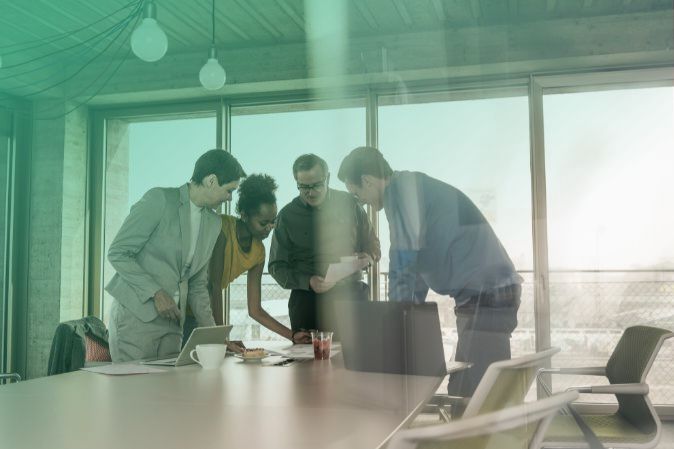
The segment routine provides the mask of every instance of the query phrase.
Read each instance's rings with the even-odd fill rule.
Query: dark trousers
[[[470,298],[468,302],[455,308],[458,338],[455,359],[459,361],[472,363],[472,367],[466,370],[455,373],[450,376],[448,387],[448,393],[453,396],[471,397],[489,365],[494,362],[511,358],[510,341],[511,334],[517,325],[517,314],[520,304],[521,286],[516,284],[487,292]]]
[[[181,347],[185,345],[190,336],[192,332],[198,325],[197,319],[191,314],[186,315],[183,326],[183,337]]]
[[[345,300],[360,300],[365,301],[369,300],[369,289],[367,284],[359,281],[334,287],[329,291],[322,294],[318,294],[311,290],[291,290],[288,307],[292,331],[302,329],[311,330],[311,329],[337,332],[337,318],[331,306],[334,301]],[[333,335],[333,339],[338,339],[338,335]]]

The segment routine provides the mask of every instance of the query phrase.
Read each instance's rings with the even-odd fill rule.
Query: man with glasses
[[[374,233],[366,213],[353,197],[347,193],[329,188],[329,173],[327,163],[315,154],[304,154],[293,163],[293,173],[300,194],[283,208],[278,215],[270,251],[269,270],[274,279],[284,288],[292,290],[289,301],[289,314],[293,333],[303,329],[334,330],[333,320],[329,308],[332,299],[347,299],[366,300],[370,297],[368,287],[362,280],[362,272],[358,271],[337,283],[326,282],[325,275],[329,264],[339,262],[341,257],[357,255],[363,261],[379,260],[380,254],[379,242]]]
[[[451,375],[448,384],[448,391],[450,395],[471,396],[489,365],[498,360],[511,359],[510,337],[517,324],[517,314],[520,303],[522,281],[505,249],[491,226],[475,204],[457,188],[419,172],[393,171],[381,152],[371,147],[355,148],[342,162],[338,174],[348,190],[361,202],[370,205],[376,210],[384,210],[389,223],[390,235],[389,300],[423,303],[430,289],[441,295],[448,295],[454,298],[458,337],[455,360],[473,363],[471,368]]]

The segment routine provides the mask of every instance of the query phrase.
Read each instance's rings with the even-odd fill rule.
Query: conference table
[[[310,449],[327,448],[382,448],[394,432],[411,421],[439,386],[443,378],[420,376],[359,372],[345,369],[340,353],[329,360],[321,361],[310,360],[283,366],[270,366],[247,362],[228,356],[219,370],[204,370],[195,365],[164,369],[162,373],[115,376],[80,371],[0,386],[0,448],[5,449],[136,449],[170,448],[191,449],[240,448],[253,449],[276,448]]]

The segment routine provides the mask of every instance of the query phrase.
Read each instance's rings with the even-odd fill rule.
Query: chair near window
[[[57,326],[52,343],[48,365],[48,375],[64,373],[78,370],[86,365],[111,361],[108,343],[108,332],[103,322],[96,317],[91,316],[80,319],[64,322]]]
[[[21,376],[17,373],[0,373],[0,385],[8,383],[11,381],[15,383],[21,381]]]
[[[538,449],[542,438],[550,421],[559,410],[577,398],[579,394],[573,390],[533,402],[520,404],[495,411],[438,425],[399,431],[392,438],[386,449]]]
[[[618,410],[611,414],[581,414],[582,419],[595,434],[601,443],[608,447],[616,448],[646,449],[655,447],[660,439],[661,423],[648,397],[649,387],[646,383],[646,378],[657,355],[664,341],[674,335],[669,330],[645,326],[636,326],[626,328],[605,367],[557,368],[542,370],[540,374],[593,375],[606,377],[611,385],[576,387],[571,388],[581,393],[596,394],[615,394],[618,404]],[[586,448],[588,444],[572,416],[560,415],[553,420],[545,436],[543,446],[553,448]],[[541,383],[549,392],[548,387]]]
[[[553,355],[559,352],[559,348],[550,348],[540,352],[502,361],[492,363],[487,369],[471,398],[459,398],[443,395],[436,395],[433,400],[441,406],[448,406],[458,408],[465,408],[462,414],[463,419],[503,409],[510,406],[522,404],[532,384],[536,378],[537,372],[547,364]],[[440,414],[448,421],[446,413],[441,410]],[[459,417],[459,413],[453,412],[452,419]]]

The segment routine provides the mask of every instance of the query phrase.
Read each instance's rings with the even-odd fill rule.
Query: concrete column
[[[55,329],[59,322],[82,317],[84,308],[84,235],[86,189],[87,116],[86,111],[78,110],[62,116],[71,106],[57,100],[42,101],[35,105],[35,110],[42,111],[49,110],[49,120],[33,119],[30,195],[24,199],[29,202],[29,232],[28,285],[25,308],[26,312],[26,359],[25,373],[28,378],[40,377],[46,374],[50,348]],[[38,118],[45,115],[37,114]]]

